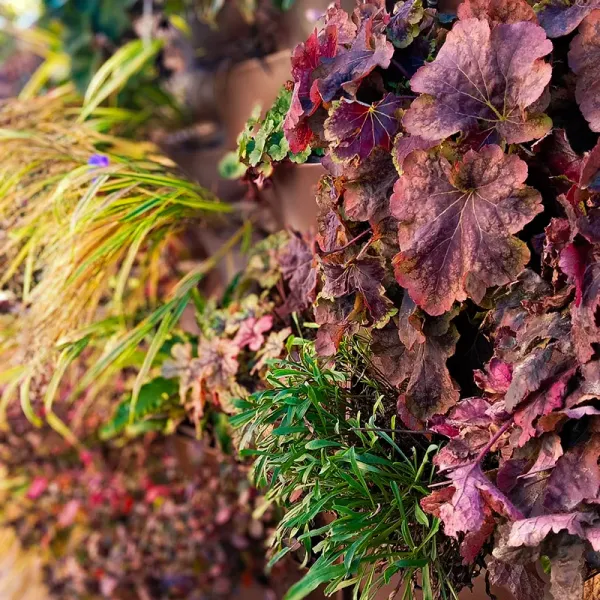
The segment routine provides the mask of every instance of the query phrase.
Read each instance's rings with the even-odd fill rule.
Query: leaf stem
[[[344,250],[359,240],[372,231],[371,229],[367,229],[362,232],[348,242],[344,245],[334,250],[326,251],[320,253],[324,256],[328,256],[340,252]]]
[[[480,463],[493,446],[499,439],[509,428],[513,424],[514,416],[511,416],[500,428],[480,452],[474,462],[475,464]]]

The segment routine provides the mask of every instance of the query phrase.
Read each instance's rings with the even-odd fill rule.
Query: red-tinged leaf
[[[334,299],[356,293],[361,299],[372,323],[378,323],[390,313],[392,305],[386,296],[382,283],[385,273],[384,268],[380,259],[368,257],[345,260],[341,253],[326,258],[321,263],[324,284],[322,292],[323,298]]]
[[[568,450],[557,462],[549,478],[544,505],[548,512],[565,512],[573,510],[582,502],[586,500],[593,500],[599,498],[600,484],[600,469],[597,464],[600,456],[600,435],[594,434],[591,438]]]
[[[330,301],[321,297],[315,307],[315,322],[320,325],[317,334],[315,345],[317,353],[321,356],[330,356],[335,354],[344,335],[353,333],[357,330],[358,326],[355,319],[355,310],[356,312],[355,300],[353,296],[348,296]]]
[[[407,381],[404,391],[399,400],[412,416],[422,422],[436,414],[443,414],[457,402],[459,397],[459,388],[450,376],[446,363],[448,358],[453,355],[458,337],[456,329],[447,321],[433,335],[431,328],[423,334],[424,342],[415,344],[410,351],[400,340],[398,326],[394,323],[388,323],[384,328],[371,330],[372,340],[373,363],[383,378],[392,385],[399,387]]]
[[[561,175],[567,178],[570,182],[577,183],[580,178],[583,159],[572,148],[564,129],[554,129],[551,133],[533,145],[533,149],[539,157],[544,166],[549,170],[552,175]]]
[[[485,475],[478,464],[470,464],[456,469],[448,474],[456,491],[450,501],[440,507],[440,517],[444,523],[444,530],[447,536],[456,537],[461,532],[467,533],[479,531],[484,524],[486,512],[488,508],[494,512],[512,520],[520,519],[522,516],[520,512],[505,495],[500,492]]]
[[[355,159],[365,160],[378,146],[390,151],[392,145],[392,141],[400,126],[398,112],[402,107],[404,100],[396,95],[389,93],[382,100],[371,105],[360,102],[342,99],[339,104],[335,105],[325,123],[325,139],[330,142],[330,149],[332,156],[338,160],[345,161]]]
[[[553,600],[582,600],[584,591],[584,575],[586,568],[586,561],[585,557],[586,549],[583,543],[562,531],[546,551],[551,565],[549,597]]]
[[[405,173],[396,184],[390,202],[391,212],[399,221],[399,240],[401,251],[394,259],[396,278],[401,285],[407,288],[414,301],[431,315],[438,315],[450,309],[455,300],[461,301],[471,296],[478,303],[489,286],[508,284],[520,273],[529,258],[529,252],[525,244],[514,236],[542,209],[540,193],[524,185],[527,174],[527,165],[518,157],[505,155],[498,146],[487,146],[480,152],[469,151],[462,160],[453,167],[445,158],[431,156],[422,151],[414,151],[404,162]]]
[[[448,370],[447,361],[454,353],[459,334],[453,326],[446,334],[436,337],[426,337],[425,342],[415,347],[415,353],[414,364],[405,394],[405,400],[408,410],[421,421],[425,421],[436,414],[445,414],[458,400],[460,395],[458,386],[452,378]]]
[[[414,39],[420,32],[420,24],[425,15],[422,0],[407,0],[397,2],[387,28],[387,38],[398,48],[405,48],[411,44]]]
[[[559,265],[562,271],[568,276],[570,281],[575,285],[576,294],[575,299],[575,306],[577,307],[581,305],[583,294],[583,282],[590,253],[590,249],[589,245],[576,244],[571,243],[560,252]]]
[[[514,421],[522,430],[518,442],[519,447],[524,446],[530,439],[538,434],[536,430],[535,424],[538,418],[563,407],[567,393],[569,381],[573,378],[574,369],[563,373],[555,380],[548,385],[543,387],[534,394],[517,409],[514,416]],[[518,370],[514,375],[518,377]]]
[[[538,22],[533,8],[524,0],[466,0],[458,6],[457,15],[459,19],[463,20],[471,18],[476,18],[482,20],[486,20],[492,25],[516,23],[524,21]]]
[[[570,534],[581,538],[585,538],[585,526],[593,521],[594,515],[590,513],[575,512],[566,514],[551,514],[518,520],[512,524],[508,539],[508,545],[514,547],[524,546],[535,547],[540,545],[549,534],[566,531]]]
[[[600,0],[549,0],[540,4],[540,8],[537,14],[538,20],[550,38],[560,37],[568,34],[575,30],[585,17],[600,6]]]
[[[399,394],[396,404],[396,413],[402,424],[408,429],[412,431],[423,431],[425,427],[424,423],[413,415],[408,409],[406,405],[406,398],[405,394]]]
[[[597,10],[588,15],[580,26],[578,35],[572,41],[568,57],[570,67],[577,75],[576,89],[575,93],[577,102],[592,131],[600,132],[600,10]],[[596,7],[600,9],[600,1]]]
[[[420,501],[420,505],[425,512],[431,514],[437,518],[440,518],[440,509],[442,505],[451,501],[456,491],[452,485],[436,490]]]
[[[484,523],[479,530],[467,533],[460,545],[460,553],[463,559],[463,565],[468,565],[473,563],[480,553],[484,545],[492,535],[496,527],[496,523],[490,509],[486,507]]]
[[[509,459],[504,462],[497,471],[496,478],[496,484],[499,490],[508,496],[519,483],[519,479],[523,474],[524,469],[529,461],[526,459]]]
[[[284,279],[288,282],[290,293],[285,306],[285,313],[303,309],[315,300],[316,294],[317,278],[316,259],[308,243],[299,236],[294,234],[280,259],[280,265]]]
[[[536,347],[514,366],[513,378],[505,397],[506,406],[507,410],[512,411],[531,394],[546,386],[532,402],[535,406],[530,408],[524,407],[526,413],[521,416],[525,423],[532,414],[546,404],[551,405],[556,409],[563,400],[558,400],[565,387],[561,380],[564,376],[568,380],[572,375],[572,370],[576,365],[575,359],[569,354],[565,354],[559,342],[549,344],[545,347]],[[550,389],[556,377],[560,379],[556,383],[556,387],[552,389],[552,396],[545,400],[543,399],[544,391]],[[542,404],[537,404],[538,400]]]
[[[585,363],[592,359],[600,343],[600,262],[594,261],[587,265],[582,280],[582,291],[580,305],[572,307],[573,341],[577,356],[581,362]]]
[[[272,328],[273,324],[273,315],[266,315],[260,318],[252,317],[242,322],[238,331],[233,341],[241,348],[247,347],[251,350],[256,352],[261,348],[265,340],[264,334]]]
[[[588,190],[594,193],[600,193],[600,140],[593,149],[583,157],[581,172],[579,183],[580,187]]]
[[[344,189],[343,200],[344,210],[347,218],[353,221],[368,221],[373,220],[378,222],[389,216],[389,200],[394,184],[398,177],[390,153],[382,150],[376,150],[364,161],[360,161],[355,168],[351,167],[346,170],[342,185]]]
[[[570,409],[590,400],[600,399],[600,361],[592,361],[580,367],[580,375],[582,379],[577,389],[570,394],[566,401],[566,406]]]
[[[555,467],[557,460],[564,454],[560,438],[556,433],[546,433],[539,439],[539,448],[536,460],[532,467],[521,477],[526,478],[530,478],[536,474],[551,470]]]
[[[404,169],[404,162],[410,153],[416,150],[429,150],[438,145],[441,140],[431,140],[415,135],[405,135],[401,133],[395,137],[392,153],[394,163],[399,174],[402,174]]]
[[[292,75],[295,81],[291,101],[290,108],[284,122],[283,128],[292,152],[298,153],[304,151],[312,138],[312,132],[306,118],[314,113],[320,105],[321,101],[313,76],[314,71],[319,65],[322,57],[331,58],[336,54],[338,43],[338,27],[332,25],[325,28],[319,36],[316,29],[305,43],[299,44],[294,50],[292,57]]]
[[[497,586],[504,587],[514,596],[516,600],[540,600],[544,595],[545,583],[538,575],[534,565],[523,565],[512,563],[506,563],[492,558],[486,562],[486,568],[491,584]]]
[[[474,378],[475,382],[479,388],[490,394],[503,394],[507,392],[512,381],[513,371],[513,365],[494,357],[490,361],[486,366],[485,371],[474,371]]]
[[[414,353],[408,351],[406,347],[400,342],[397,325],[393,322],[389,322],[385,327],[372,330],[371,334],[372,340],[371,347],[373,365],[377,369],[380,376],[393,386],[398,387],[409,377],[414,358]]]
[[[494,130],[509,143],[519,143],[542,137],[551,129],[551,121],[544,115],[537,112],[528,113],[528,109],[544,110],[533,104],[539,100],[550,80],[552,67],[541,59],[553,49],[542,28],[531,22],[497,25],[491,29],[487,21],[468,19],[456,23],[434,61],[420,68],[411,80],[411,89],[423,95],[414,101],[403,120],[404,126],[409,133],[429,139],[442,139],[459,132],[466,132],[478,129]]]
[[[423,317],[421,312],[417,307],[408,294],[404,294],[398,314],[398,335],[403,345],[409,350],[414,349],[416,344],[420,344],[426,341],[423,332]]]
[[[380,11],[363,19],[356,37],[348,49],[340,48],[338,52],[334,58],[322,60],[324,75],[317,80],[318,90],[324,102],[330,102],[341,93],[345,92],[354,96],[362,80],[377,67],[385,69],[389,67],[394,51],[393,45],[387,41],[385,34],[385,19],[378,18]]]

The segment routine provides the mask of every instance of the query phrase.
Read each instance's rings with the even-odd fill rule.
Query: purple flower
[[[109,166],[110,162],[109,158],[107,156],[100,154],[93,154],[88,160],[88,165],[93,167],[100,168]]]

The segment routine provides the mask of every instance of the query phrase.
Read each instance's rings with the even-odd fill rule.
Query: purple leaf
[[[534,547],[540,545],[550,533],[558,533],[564,530],[572,535],[584,538],[585,536],[584,526],[592,522],[594,516],[590,513],[586,513],[576,512],[567,514],[551,514],[518,520],[512,524],[508,540],[508,545],[513,547],[524,546]]]
[[[538,25],[528,22],[496,25],[492,30],[486,21],[468,19],[456,23],[434,61],[420,68],[410,81],[413,91],[424,94],[413,102],[402,121],[408,133],[430,139],[442,139],[459,132],[466,132],[480,128],[497,131],[508,143],[519,143],[542,137],[550,130],[551,122],[545,115],[532,111],[533,105],[539,100],[550,80],[552,67],[541,59],[552,50],[552,45]]]
[[[484,523],[485,517],[485,509],[489,508],[495,512],[509,519],[515,520],[523,517],[520,512],[508,498],[497,489],[485,475],[478,464],[470,464],[456,469],[448,474],[449,479],[456,490],[450,502],[443,504],[440,508],[440,517],[444,523],[445,534],[456,538],[459,532],[467,533],[480,530]]]
[[[333,108],[329,118],[325,121],[325,137],[331,144],[331,152],[334,158],[339,160],[366,159],[378,146],[390,151],[392,144],[392,140],[400,126],[398,111],[402,108],[403,100],[393,94],[388,94],[380,101],[370,105],[359,102],[352,102],[342,99],[338,105]]]
[[[471,18],[476,18],[482,20],[487,20],[492,26],[503,23],[516,23],[524,21],[530,21],[535,23],[537,20],[536,15],[532,7],[524,0],[466,0],[458,6],[457,14],[459,19],[463,20]]]
[[[566,35],[574,31],[584,18],[597,8],[600,8],[600,0],[549,0],[540,4],[540,9],[537,14],[539,23],[544,28],[549,38],[554,38]]]
[[[493,145],[484,147],[481,152],[469,151],[462,161],[453,166],[443,157],[430,156],[423,151],[413,151],[404,162],[404,174],[396,184],[390,202],[391,212],[399,221],[399,241],[401,253],[394,258],[396,280],[407,288],[413,300],[429,314],[438,315],[449,309],[455,300],[462,301],[471,296],[478,303],[489,286],[507,284],[520,273],[529,258],[529,252],[525,244],[513,235],[542,210],[540,193],[524,185],[527,174],[527,165],[516,156],[506,156],[499,147]]]
[[[570,67],[577,75],[576,92],[576,99],[584,116],[588,122],[592,131],[600,132],[600,10],[589,14],[581,24],[578,35],[572,41],[568,57]],[[600,1],[596,7],[600,9]]]
[[[556,465],[549,478],[546,496],[544,500],[544,507],[550,512],[564,512],[573,510],[583,501],[597,499],[600,488],[600,469],[597,464],[600,456],[600,435],[596,434],[589,440],[584,441],[568,451],[557,461]]]
[[[393,45],[387,41],[385,34],[385,25],[376,13],[362,20],[356,37],[349,49],[340,49],[335,57],[322,60],[323,70],[326,74],[317,80],[318,90],[324,102],[330,102],[342,91],[354,96],[361,81],[377,67],[388,69],[394,50]]]

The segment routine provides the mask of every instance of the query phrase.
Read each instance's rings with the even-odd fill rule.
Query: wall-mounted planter
[[[272,185],[264,191],[264,196],[272,207],[275,216],[281,227],[288,227],[301,232],[316,229],[317,213],[317,205],[315,199],[316,187],[319,180],[326,172],[323,166],[319,163],[307,163],[299,165],[288,163],[277,166],[272,177]]]

